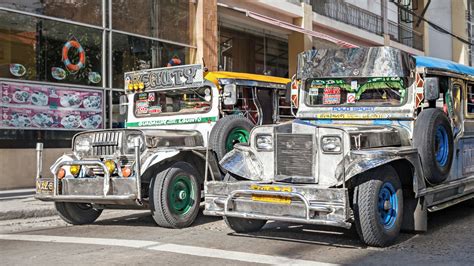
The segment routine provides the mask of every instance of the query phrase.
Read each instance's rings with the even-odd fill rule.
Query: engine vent
[[[313,136],[309,134],[276,134],[276,160],[275,162],[276,176],[300,176],[309,177],[313,176],[312,171],[315,167],[313,164],[314,158]]]
[[[119,149],[119,145],[122,139],[122,132],[116,131],[107,131],[103,132],[97,132],[93,134],[92,140],[93,156],[99,156],[112,155]]]

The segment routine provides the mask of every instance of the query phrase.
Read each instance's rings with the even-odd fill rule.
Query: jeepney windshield
[[[205,86],[203,87],[195,88],[175,89],[156,91],[141,92],[134,95],[134,113],[136,117],[144,117],[157,116],[174,115],[187,114],[204,113],[210,111],[212,104],[212,96],[210,87]]]
[[[306,96],[305,102],[309,106],[397,106],[401,105],[406,101],[407,95],[407,78],[393,77],[373,77],[369,78],[355,77],[349,78],[329,78],[307,79],[305,86]]]

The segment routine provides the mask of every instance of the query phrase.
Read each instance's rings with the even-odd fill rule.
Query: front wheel
[[[355,217],[355,225],[358,233],[362,241],[369,246],[375,246],[382,247],[392,244],[398,237],[402,223],[403,211],[403,199],[401,183],[395,170],[390,166],[384,166],[368,172],[361,176],[360,183],[355,187],[353,197],[353,205]]]
[[[162,227],[173,228],[182,228],[190,226],[194,221],[198,215],[201,197],[201,193],[200,184],[198,180],[199,175],[193,166],[186,162],[176,162],[168,168],[157,174],[150,184],[150,205],[152,216],[157,224]]]
[[[96,209],[90,204],[81,203],[63,202],[55,202],[55,206],[58,213],[61,218],[68,223],[75,225],[80,225],[93,223],[100,215],[103,211],[100,209]]]
[[[224,217],[224,220],[228,227],[238,233],[242,233],[257,232],[266,224],[267,220],[248,219],[232,217]]]

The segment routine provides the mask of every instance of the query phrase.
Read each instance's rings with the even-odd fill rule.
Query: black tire
[[[353,201],[353,207],[355,219],[355,225],[360,238],[366,245],[373,246],[384,247],[390,245],[398,238],[402,224],[403,214],[403,197],[401,183],[395,170],[390,166],[383,166],[363,174],[358,180],[360,183],[354,188]],[[390,195],[387,203],[387,198],[383,195]]]
[[[230,151],[226,145],[227,140],[232,132],[239,129],[246,130],[249,134],[254,125],[249,119],[239,115],[230,115],[222,118],[217,121],[211,132],[209,139],[209,146],[216,154],[218,161],[222,159],[226,153]],[[237,140],[234,144],[238,142]]]
[[[180,161],[175,163],[168,168],[157,174],[150,184],[150,209],[154,220],[159,226],[169,228],[184,228],[190,226],[195,220],[198,214],[201,200],[201,189],[199,175],[195,168],[189,163]]]
[[[413,146],[417,148],[420,156],[423,169],[423,173],[428,182],[432,184],[438,184],[444,181],[448,177],[453,159],[453,135],[450,123],[446,115],[440,110],[436,108],[430,108],[422,111],[415,122],[413,137]],[[445,143],[445,145],[439,144],[441,143]]]
[[[70,224],[77,225],[89,224],[94,222],[98,218],[102,212],[102,210],[93,208],[92,205],[83,203],[61,202],[55,202],[55,207],[60,217],[65,221]]]
[[[224,220],[228,227],[232,229],[234,231],[238,233],[245,233],[256,232],[258,231],[266,224],[267,220],[249,219],[240,218],[234,217],[224,217]]]

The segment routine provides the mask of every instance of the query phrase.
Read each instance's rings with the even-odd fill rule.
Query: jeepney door
[[[459,177],[463,177],[472,176],[474,173],[474,82],[467,82],[467,86],[464,86],[464,91],[465,91],[463,99],[464,106],[463,110],[464,116],[463,122],[464,126],[462,137],[460,141],[459,150],[455,150],[457,154],[460,153],[460,161],[458,165],[458,169],[460,169],[460,173]]]

